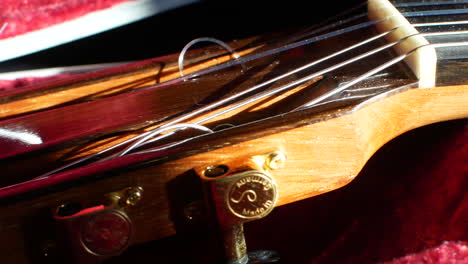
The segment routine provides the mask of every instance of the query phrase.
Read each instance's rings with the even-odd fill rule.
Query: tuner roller
[[[70,252],[74,262],[81,263],[98,263],[102,260],[112,256],[118,255],[125,251],[129,245],[133,234],[133,225],[129,217],[124,211],[106,208],[102,206],[98,206],[83,209],[71,215],[64,216],[57,214],[54,217],[59,227],[63,231],[61,232],[64,244]]]
[[[82,223],[79,239],[85,249],[90,253],[97,256],[113,256],[122,253],[129,245],[133,231],[132,223],[129,218],[124,212],[116,210],[110,210],[108,211],[104,211],[89,217],[84,221]]]
[[[92,206],[85,207],[80,203],[67,203],[63,204],[56,209],[54,214],[54,218],[60,230],[62,243],[70,252],[70,257],[77,263],[98,263],[112,256],[120,255],[127,249],[131,242],[134,232],[134,227],[132,221],[125,211],[126,207],[135,206],[142,198],[143,189],[139,187],[130,187],[123,190],[108,194],[104,197],[105,203]]]

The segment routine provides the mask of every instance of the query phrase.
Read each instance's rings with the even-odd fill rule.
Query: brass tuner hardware
[[[265,168],[266,169],[270,170],[274,170],[282,168],[284,166],[286,159],[286,157],[284,153],[280,151],[276,151],[269,153],[266,155],[264,164]]]
[[[56,208],[54,215],[56,222],[61,230],[60,234],[64,234],[61,238],[66,245],[74,261],[80,263],[97,263],[109,257],[121,254],[130,245],[134,231],[134,226],[126,210],[130,207],[137,205],[143,196],[143,189],[140,187],[128,187],[128,188],[107,194],[100,201],[96,201],[85,203],[65,203]]]
[[[228,187],[226,191],[225,198],[226,205],[230,212],[231,213],[239,218],[251,220],[262,218],[271,212],[277,200],[277,194],[276,185],[272,178],[261,172],[255,170],[251,170],[232,175],[232,181],[228,183]]]
[[[248,255],[243,230],[243,223],[262,218],[268,215],[273,209],[278,199],[277,185],[271,173],[271,171],[279,168],[285,164],[286,156],[281,151],[275,151],[265,154],[244,158],[221,162],[217,164],[196,169],[195,170],[204,183],[207,208],[209,208],[220,229],[220,233],[224,242],[225,254],[228,263],[244,264],[251,263],[274,263],[278,258],[276,254],[267,251],[257,252]],[[259,255],[266,256],[274,256],[274,259],[271,258],[262,260],[257,259]]]
[[[143,188],[139,187],[128,187],[128,188],[107,194],[107,196],[110,201],[112,207],[116,207],[123,208],[129,207],[137,205],[139,201],[143,198]]]

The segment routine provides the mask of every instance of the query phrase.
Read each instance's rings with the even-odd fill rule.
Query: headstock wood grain
[[[54,240],[51,212],[63,204],[74,202],[82,203],[85,207],[101,203],[107,194],[133,186],[144,188],[144,198],[127,212],[136,228],[131,244],[139,244],[170,236],[187,228],[183,213],[189,203],[203,198],[193,170],[219,164],[235,159],[263,154],[278,150],[287,155],[285,166],[273,172],[278,188],[278,206],[284,205],[332,191],[351,182],[377,150],[392,139],[410,130],[436,122],[466,118],[468,113],[464,70],[468,68],[464,59],[465,24],[461,23],[464,13],[451,16],[448,20],[444,12],[438,14],[438,25],[428,25],[433,22],[411,10],[405,10],[412,23],[426,23],[417,28],[423,32],[445,32],[431,35],[429,41],[441,43],[459,43],[450,47],[451,52],[438,59],[437,87],[416,89],[416,79],[409,69],[413,69],[423,87],[430,86],[432,76],[427,75],[436,65],[419,53],[418,45],[429,45],[423,40],[413,41],[401,21],[388,25],[394,18],[382,20],[378,11],[383,10],[380,5],[368,16],[378,22],[367,23],[366,15],[353,21],[343,22],[338,28],[351,28],[357,25],[367,26],[315,42],[313,36],[332,36],[337,28],[330,28],[316,34],[322,27],[290,33],[287,39],[272,40],[258,50],[252,51],[252,55],[297,43],[303,43],[286,51],[243,62],[243,67],[237,64],[211,74],[165,86],[164,84],[132,93],[108,97],[88,103],[69,105],[16,118],[8,118],[1,122],[2,129],[14,130],[19,127],[39,137],[43,143],[38,145],[18,144],[17,140],[2,139],[4,151],[2,186],[14,185],[0,189],[2,204],[0,215],[3,236],[0,245],[17,253],[7,256],[7,263],[27,263],[39,253],[23,254],[19,252],[30,252],[33,243],[44,245]],[[193,104],[209,105],[213,100],[237,94],[262,82],[360,42],[366,43],[323,62],[319,65],[291,75],[262,88],[267,92],[299,80],[305,80],[273,97],[268,96],[203,123],[206,127],[214,128],[227,123],[235,126],[205,135],[180,135],[172,140],[191,139],[187,143],[160,151],[131,155],[76,167],[39,179],[31,179],[77,159],[96,153],[143,131],[169,123],[173,114],[193,110]],[[396,52],[386,49],[362,59],[354,59],[395,40],[408,38],[408,42],[395,43]],[[350,87],[314,105],[303,107],[313,100],[334,91],[337,85]],[[363,75],[400,56],[401,61],[368,76]],[[28,231],[38,223],[43,224],[43,236],[35,235],[33,240]],[[349,66],[328,72],[323,71],[351,59]],[[403,63],[404,53],[414,50],[415,54],[411,53],[409,67]],[[196,117],[192,117],[182,122],[195,122],[209,115],[211,111]],[[431,6],[431,10],[445,10],[443,5],[437,7]],[[453,38],[446,31],[457,31]],[[459,5],[449,6],[454,10],[460,9]],[[367,40],[383,34],[373,42]],[[65,113],[72,117],[63,119]],[[380,33],[373,28],[376,24]],[[362,10],[356,9],[358,16]],[[123,107],[124,111],[114,111]]]

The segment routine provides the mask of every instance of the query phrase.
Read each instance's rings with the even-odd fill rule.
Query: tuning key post
[[[266,217],[275,207],[278,197],[277,185],[270,171],[279,168],[284,164],[286,157],[281,151],[274,151],[269,153],[232,160],[201,168],[195,170],[204,183],[206,206],[219,230],[220,237],[224,244],[224,250],[227,263],[232,264],[275,263],[280,260],[277,253],[270,251],[257,251],[248,253],[244,233],[243,224],[252,221]]]

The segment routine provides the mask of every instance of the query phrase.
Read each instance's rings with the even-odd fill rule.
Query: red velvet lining
[[[85,15],[91,12],[108,8],[114,5],[129,0],[1,0],[0,9],[0,27],[6,23],[8,24],[4,30],[0,35],[0,40],[18,35],[48,27],[57,24]]]
[[[385,264],[461,264],[468,263],[468,243],[456,242],[445,242],[439,246],[434,248],[429,249],[417,254],[412,254],[390,262],[385,262]]]

